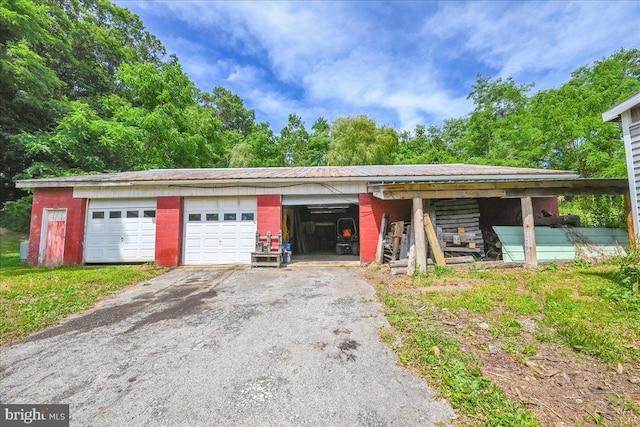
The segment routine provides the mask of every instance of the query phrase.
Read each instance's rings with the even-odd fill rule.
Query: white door
[[[84,252],[84,261],[88,263],[136,262],[149,262],[155,260],[156,214],[156,199],[135,199],[133,200],[90,200],[88,208],[86,234]]]
[[[255,247],[255,235],[257,228],[257,199],[253,197],[228,197],[224,198],[184,198],[184,225],[183,264],[188,265],[239,264],[251,263],[251,254]]]

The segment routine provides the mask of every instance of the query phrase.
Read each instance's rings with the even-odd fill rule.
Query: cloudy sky
[[[176,53],[185,70],[200,89],[210,91],[216,86],[224,86],[244,98],[246,108],[255,109],[258,121],[268,121],[276,133],[285,125],[289,114],[295,112],[303,118],[308,129],[319,116],[330,120],[342,116],[366,114],[383,124],[399,129],[411,129],[417,124],[441,124],[443,119],[465,115],[473,106],[466,98],[478,74],[494,77],[512,77],[519,83],[536,82],[535,90],[557,87],[567,80],[574,69],[610,55],[619,48],[640,47],[640,1],[447,1],[441,2],[419,1],[275,1],[115,1],[139,15],[147,28],[161,40],[170,53]]]

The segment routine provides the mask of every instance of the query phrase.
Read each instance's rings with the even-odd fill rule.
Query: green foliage
[[[158,40],[146,31],[138,17],[126,10],[101,0],[12,0],[0,2],[0,118],[0,203],[22,197],[25,193],[15,188],[12,180],[16,174],[34,168],[34,162],[44,160],[28,150],[25,144],[35,138],[44,141],[54,130],[74,99],[94,106],[98,97],[118,92],[116,72],[123,64],[141,62],[159,64],[164,49]],[[50,162],[49,173],[57,175],[69,170],[67,165]]]
[[[616,273],[616,278],[619,284],[624,288],[632,292],[632,293],[636,298],[639,305],[640,303],[640,248],[632,248],[626,256],[621,259],[619,267]],[[625,296],[627,299],[633,296]]]
[[[561,215],[573,214],[580,216],[581,226],[586,227],[595,227],[626,228],[626,210],[624,202],[624,198],[622,195],[612,196],[605,196],[592,195],[588,196],[559,197],[559,210]]]
[[[339,118],[334,121],[331,127],[331,134],[332,138],[326,157],[328,165],[342,166],[347,165],[382,165],[392,163],[394,154],[398,144],[398,137],[396,132],[392,129],[384,126],[378,127],[373,119],[366,116]]]
[[[0,226],[8,229],[14,232],[23,233],[28,233],[30,228],[32,197],[31,194],[16,201],[7,201],[0,212]]]

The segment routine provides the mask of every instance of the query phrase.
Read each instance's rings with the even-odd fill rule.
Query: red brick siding
[[[259,195],[257,198],[257,229],[260,235],[266,235],[269,230],[274,237],[281,230],[282,224],[282,220],[281,195]]]
[[[402,220],[405,221],[410,221],[412,204],[411,200],[382,200],[375,198],[372,194],[362,193],[359,198],[360,254],[360,262],[374,262],[378,242],[379,230],[383,215],[386,211],[389,215],[389,223]]]
[[[183,197],[158,197],[157,202],[156,226],[155,261],[157,266],[172,267],[178,266],[180,262],[182,237]]]
[[[73,198],[73,188],[39,188],[34,190],[34,196],[31,217],[31,221],[29,243],[28,263],[35,266],[38,262],[40,247],[42,223],[43,210],[53,208],[67,208],[67,216],[63,264],[80,264],[83,260],[83,248],[86,214],[86,199],[77,198]]]

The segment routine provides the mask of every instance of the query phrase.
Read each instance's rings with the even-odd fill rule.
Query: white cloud
[[[432,3],[304,2],[217,2],[158,2],[137,4],[145,13],[180,21],[190,34],[167,39],[162,33],[158,35],[167,46],[178,54],[185,69],[204,91],[221,84],[242,96],[247,106],[257,110],[257,116],[270,121],[275,131],[285,124],[289,113],[295,112],[304,118],[309,127],[319,115],[331,119],[342,115],[371,114],[380,123],[408,129],[420,123],[427,124],[466,114],[473,107],[465,97],[470,89],[468,85],[479,71],[494,70],[501,77],[512,76],[523,82],[536,81],[538,89],[560,84],[568,78],[570,71],[611,53],[620,46],[638,46],[637,27],[631,17],[640,15],[640,2],[447,2],[436,5]]]
[[[537,87],[546,87],[559,84],[567,78],[570,71],[581,65],[585,65],[602,56],[611,54],[616,48],[636,46],[639,41],[637,23],[631,16],[640,17],[640,3],[636,2],[531,2],[509,3],[497,2],[445,3],[426,23],[424,32],[443,39],[442,45],[451,44],[458,55],[475,55],[487,65],[498,70],[501,77],[532,75],[537,72],[554,76],[553,80],[563,75],[562,81],[543,81]]]

